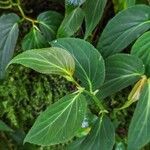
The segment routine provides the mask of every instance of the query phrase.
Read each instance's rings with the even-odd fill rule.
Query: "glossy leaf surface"
[[[128,54],[118,54],[111,56],[105,60],[106,67],[106,79],[104,84],[100,89],[99,96],[102,98],[104,98],[116,92],[121,90],[126,87],[133,84],[134,83],[139,80],[144,73],[144,67],[142,61],[135,56]]]
[[[149,77],[150,73],[150,31],[149,31],[145,33],[139,38],[138,39],[133,46],[131,52],[131,54],[135,55],[141,59],[142,59],[143,62],[146,68],[146,72]]]
[[[129,128],[128,139],[128,150],[139,150],[143,147],[150,142],[149,125],[150,127],[150,80],[148,80],[143,89],[140,97],[135,111]]]
[[[98,118],[91,130],[89,134],[84,138],[86,139],[82,139],[78,141],[73,144],[73,146],[74,147],[70,146],[69,150],[100,150],[112,150],[115,142],[115,132],[114,127],[110,119],[106,116],[102,117],[104,118]]]
[[[86,27],[85,38],[84,36],[85,40],[89,35],[91,35],[92,32],[96,26],[99,22],[103,14],[105,6],[106,6],[107,0],[97,0],[91,1],[93,0],[87,0],[84,5],[83,9],[85,13],[85,17]]]
[[[39,28],[43,34],[46,39],[46,40],[50,41],[56,38],[57,31],[61,23],[63,18],[62,15],[54,11],[48,11],[41,13],[37,18],[38,23],[39,21]]]
[[[76,94],[71,94],[69,95],[64,97],[54,104],[47,108],[47,110],[42,113],[41,114],[36,121],[23,142],[27,142],[39,145],[44,145],[46,146],[66,142],[75,136],[83,121],[86,110],[86,101],[84,97],[81,93]]]
[[[16,14],[10,13],[11,14],[3,15],[0,17],[0,79],[4,77],[5,73],[5,69],[6,67],[13,55],[16,44],[18,37],[18,31],[19,33],[18,24],[19,18]]]
[[[58,38],[63,37],[67,37],[71,36],[75,33],[77,32],[81,25],[83,21],[84,15],[83,10],[80,8],[78,7],[75,9],[70,13],[66,15],[61,25],[60,24],[60,28],[58,30],[57,36]]]
[[[65,50],[60,48],[56,48],[52,47],[54,48],[48,48],[29,50],[22,53],[18,55],[11,60],[10,64],[20,64],[30,68],[38,72],[46,74],[56,74],[64,76],[72,76],[74,72],[75,68],[75,63],[73,57]]]
[[[145,5],[136,5],[134,6],[129,8],[119,13],[111,20],[109,22],[105,28],[99,40],[97,47],[105,58],[113,54],[117,53],[121,51],[125,48],[130,44],[142,34],[149,29],[150,29],[150,7]]]
[[[33,49],[46,47],[48,44],[48,43],[42,34],[40,30],[33,27],[29,33],[25,36],[22,42],[22,49],[24,50],[28,50]]]
[[[61,39],[56,39],[58,40],[51,42],[52,46],[60,47],[65,49],[70,52],[72,56],[73,56],[76,63],[76,67],[75,74],[78,79],[82,82],[83,86],[91,90],[95,90],[103,84],[105,75],[105,71],[104,62],[102,57],[98,51],[89,43],[83,40],[75,38],[63,38]]]

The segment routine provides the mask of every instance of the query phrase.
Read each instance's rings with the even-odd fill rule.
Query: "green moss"
[[[1,112],[0,115],[0,119],[1,119],[11,127],[16,130],[16,129],[20,129],[23,131],[27,132],[33,124],[35,120],[41,111],[45,110],[48,105],[50,105],[66,94],[71,90],[73,89],[70,84],[60,77],[56,76],[52,76],[44,75],[37,73],[35,71],[25,68],[21,66],[11,66],[9,69],[8,75],[4,81],[1,81],[0,88],[0,101],[1,99],[0,108]],[[60,149],[61,145],[54,147],[54,150],[56,149]]]

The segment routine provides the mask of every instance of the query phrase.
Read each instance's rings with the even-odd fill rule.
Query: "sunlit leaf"
[[[74,72],[75,69],[75,65],[74,60],[70,54],[65,50],[60,48],[56,48],[52,47],[53,48],[48,48],[29,50],[24,52],[20,54],[13,58],[9,64],[20,64],[30,68],[38,72],[46,74],[56,74],[64,76],[72,76]]]

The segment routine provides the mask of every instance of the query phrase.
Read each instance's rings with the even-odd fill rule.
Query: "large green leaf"
[[[7,131],[9,132],[14,131],[9,127],[4,123],[4,122],[0,120],[0,131]]]
[[[39,27],[45,38],[49,41],[53,40],[54,39],[55,39],[57,31],[60,25],[63,18],[62,15],[54,11],[48,11],[41,13],[37,18],[37,19],[39,23]]]
[[[128,150],[139,150],[144,146],[150,142],[150,128],[149,130],[150,124],[150,80],[148,80],[143,89],[141,92],[141,94],[135,111],[129,128],[128,139]]]
[[[150,73],[150,31],[149,31],[145,33],[139,38],[138,39],[133,46],[131,52],[131,54],[138,56],[141,60],[142,59],[143,62],[146,68],[146,72],[149,77]]]
[[[104,85],[100,88],[99,95],[101,98],[105,98],[105,97],[109,96],[114,93],[121,90],[126,87],[133,84],[134,83],[141,78],[141,77],[144,73],[144,67],[142,61],[135,56],[128,54],[115,54],[115,55],[108,57],[105,62],[106,66],[106,79]]]
[[[102,57],[98,51],[89,43],[83,40],[75,38],[63,38],[61,39],[56,39],[58,40],[51,42],[52,46],[55,46],[63,48],[70,52],[74,58],[76,63],[76,67],[75,74],[78,79],[82,82],[83,86],[91,90],[95,90],[102,85],[104,81],[105,71],[104,66],[104,62]]]
[[[73,144],[74,147],[73,148],[70,146],[69,150],[112,150],[115,142],[115,132],[114,127],[110,119],[106,116],[98,118],[91,130],[90,132],[84,140],[82,139]]]
[[[22,42],[22,49],[25,50],[40,48],[44,48],[44,47],[48,46],[48,43],[42,34],[40,30],[34,27],[33,27],[29,33],[25,36]]]
[[[71,94],[62,98],[61,100],[52,105],[45,111],[40,115],[27,135],[24,141],[24,142],[35,143],[33,144],[44,145],[46,146],[66,142],[75,136],[79,128],[80,128],[86,112],[86,101],[84,96],[80,93],[76,94]]]
[[[57,37],[67,37],[71,36],[75,33],[77,32],[81,25],[83,21],[84,15],[84,14],[81,8],[78,7],[76,8],[70,13],[66,15],[61,25],[60,24],[60,28],[58,30]]]
[[[145,5],[136,5],[134,6],[129,8],[119,13],[111,20],[109,22],[105,28],[99,40],[97,47],[100,51],[101,52],[102,56],[107,57],[113,54],[121,51],[125,48],[143,33],[149,29],[150,27],[150,7]]]
[[[4,15],[0,17],[0,79],[4,77],[5,73],[5,69],[8,63],[12,57],[13,55],[17,40],[18,36],[19,29],[18,28],[18,24],[19,18],[16,14],[10,13],[11,14]]]
[[[107,0],[97,0],[91,1],[93,0],[87,0],[84,5],[84,9],[83,7],[85,13],[85,17],[86,27],[85,38],[84,36],[85,40],[92,32],[96,26],[99,22],[103,14],[105,6],[106,6]],[[92,14],[91,12],[92,9]]]
[[[41,73],[48,74],[56,74],[66,76],[72,76],[74,72],[75,68],[75,65],[73,57],[65,50],[60,48],[56,48],[52,47],[53,48],[46,48],[40,49],[28,50],[20,54],[13,58],[9,64],[14,64],[14,63],[23,65]]]

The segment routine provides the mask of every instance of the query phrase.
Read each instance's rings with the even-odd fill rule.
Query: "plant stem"
[[[94,101],[99,108],[100,110],[99,114],[103,113],[101,114],[105,113],[109,113],[108,112],[104,107],[100,100],[92,93],[88,92],[90,91],[84,90],[85,93],[92,97]]]
[[[11,5],[15,7],[17,7],[20,12],[21,16],[22,16],[23,20],[26,20],[32,23],[33,27],[35,24],[36,23],[38,23],[38,21],[33,19],[26,16],[21,6],[21,4],[20,0],[17,0],[17,3],[13,3],[12,0],[10,0]]]

